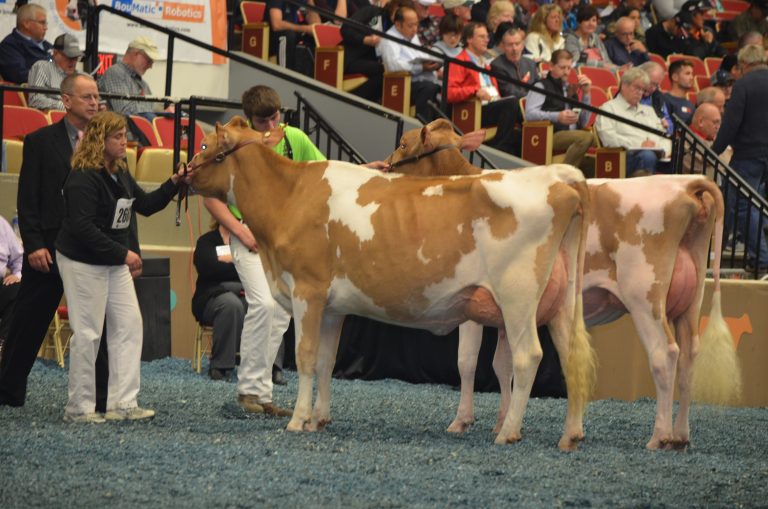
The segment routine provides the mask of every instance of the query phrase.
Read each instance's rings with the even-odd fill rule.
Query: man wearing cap
[[[153,66],[154,61],[160,58],[157,47],[153,41],[147,37],[142,36],[131,41],[123,58],[108,69],[99,81],[99,90],[106,93],[137,96],[152,96],[149,84],[143,79],[143,75]],[[139,101],[116,99],[109,99],[108,103],[111,110],[126,115],[141,115],[151,121],[156,115],[152,110],[152,103]]]
[[[738,52],[738,63],[744,74],[734,83],[731,97],[725,110],[721,126],[712,148],[715,153],[720,154],[730,145],[733,149],[731,167],[760,195],[765,196],[768,173],[768,69],[764,47],[760,45],[747,45]],[[742,239],[747,239],[747,262],[760,271],[768,269],[768,243],[764,234],[757,244],[760,220],[759,212],[755,207],[751,208],[747,219],[747,200],[729,200],[726,212],[725,225],[732,225],[734,213],[738,216],[736,234],[742,233]],[[732,197],[736,195],[736,189],[729,188],[726,195]],[[741,231],[748,222],[749,228],[748,234]],[[762,224],[767,224],[768,218],[764,218]],[[759,265],[755,262],[759,254]]]
[[[654,53],[658,54],[664,58],[673,53],[686,53],[688,46],[682,35],[677,16],[666,18],[660,16],[661,21],[646,31],[646,46],[648,51]]]
[[[476,1],[473,0],[446,0],[442,3],[446,13],[452,13],[462,20],[465,23],[471,21],[472,15],[472,7]]]
[[[724,95],[724,102],[727,102],[731,95],[733,84],[736,81],[734,76],[729,72],[723,69],[719,69],[710,77],[711,86],[721,90]]]
[[[62,34],[55,39],[53,47],[53,55],[52,60],[39,61],[34,64],[30,70],[28,83],[30,87],[58,89],[65,77],[75,72],[77,63],[84,54],[80,49],[78,40],[75,36],[68,34]],[[64,110],[64,105],[59,95],[50,95],[35,93],[31,93],[29,97],[28,106],[42,110]]]
[[[704,14],[714,8],[709,0],[689,0],[682,7],[677,16],[678,22],[681,26],[683,34],[687,41],[688,49],[685,53],[703,59],[707,57],[722,57],[727,53],[724,48],[717,43],[714,32],[704,26]]]
[[[0,42],[0,74],[4,80],[19,84],[27,82],[29,71],[33,64],[40,60],[46,60],[50,58],[49,51],[52,45],[44,39],[47,29],[47,13],[45,8],[36,4],[25,4],[18,9],[16,17],[16,28]]]
[[[430,14],[429,7],[434,4],[438,4],[436,0],[419,0],[412,3],[416,11],[419,22],[417,32],[418,39],[422,46],[427,47],[431,47],[440,40],[440,36],[439,25],[442,18]]]

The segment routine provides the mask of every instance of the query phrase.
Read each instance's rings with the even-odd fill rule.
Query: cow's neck
[[[446,176],[479,174],[481,169],[469,163],[458,148],[451,148],[421,159],[412,163],[412,168],[403,167],[403,173],[420,176]]]

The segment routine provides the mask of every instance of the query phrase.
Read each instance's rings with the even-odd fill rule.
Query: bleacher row
[[[157,117],[151,122],[142,116],[132,115],[130,118],[146,139],[147,145],[140,145],[135,142],[130,142],[126,154],[129,170],[136,180],[148,182],[164,182],[169,176],[173,158],[173,120],[169,118]],[[65,116],[65,111],[51,110],[44,112],[27,106],[25,93],[7,90],[4,92],[2,137],[6,148],[7,168],[8,173],[18,174],[21,168],[23,151],[23,140],[26,135],[42,127],[59,121]],[[199,150],[205,133],[197,122],[195,128],[195,151]],[[181,161],[187,161],[187,145],[186,138],[183,134],[181,145]],[[182,127],[187,130],[189,126],[188,119],[182,119]]]

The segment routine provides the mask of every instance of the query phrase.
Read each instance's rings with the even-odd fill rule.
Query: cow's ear
[[[228,148],[232,145],[231,134],[227,126],[222,126],[217,124],[216,135],[217,133],[217,143],[219,147],[224,149]]]
[[[447,130],[448,132],[453,133],[453,127],[448,120],[443,118],[440,118],[435,120],[428,124],[429,129],[434,132],[443,130]]]
[[[479,148],[479,147],[483,142],[486,136],[486,132],[483,128],[466,134],[461,137],[460,145],[459,146],[461,150],[473,151]]]
[[[431,149],[431,134],[430,129],[428,124],[421,129],[420,136],[421,145],[427,150]]]
[[[245,129],[249,128],[248,122],[242,117],[240,116],[234,116],[229,122],[227,125],[231,127],[242,128],[240,129]]]

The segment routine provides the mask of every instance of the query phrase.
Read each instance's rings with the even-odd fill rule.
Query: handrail
[[[768,236],[764,228],[768,214],[768,201],[754,189],[733,169],[719,158],[709,145],[693,132],[677,115],[673,115],[674,128],[672,156],[673,173],[697,173],[706,175],[715,180],[723,191],[726,212],[725,221],[726,234],[723,243],[723,248],[729,248],[720,265],[732,268],[746,268],[748,253],[753,247],[755,259],[750,261],[755,268],[768,265],[768,259],[761,259],[759,246],[768,240]],[[745,255],[743,259],[737,259],[737,240],[741,240],[745,247]],[[757,227],[752,229],[751,218],[754,211],[758,213]],[[735,212],[740,206],[747,209],[741,220]],[[753,278],[759,277],[759,270],[754,270]],[[728,231],[733,234],[728,238]]]
[[[89,16],[86,35],[86,59],[88,71],[94,69],[98,63],[98,48],[99,14],[103,11],[129,20],[162,33],[168,36],[168,49],[166,57],[168,64],[166,72],[165,96],[169,97],[171,93],[173,55],[174,57],[174,40],[178,39],[192,45],[206,50],[257,70],[272,74],[276,72],[272,65],[241,56],[235,53],[211,45],[146,20],[118,10],[108,5],[100,4],[94,8],[93,15]],[[382,106],[367,104],[347,97],[342,94],[334,94],[328,91],[325,86],[310,80],[304,81],[288,74],[281,74],[281,78],[323,95],[331,96],[347,105],[364,110],[390,120],[397,121],[398,117]]]
[[[320,148],[321,134],[326,135],[325,152],[326,157],[340,160],[344,160],[358,164],[364,164],[368,161],[340,134],[334,129],[331,125],[321,114],[301,93],[294,91],[297,101],[297,112],[301,119],[303,113],[303,125],[302,129],[308,136],[315,135],[314,144]],[[333,146],[335,145],[337,157],[333,157]]]
[[[442,110],[447,111],[446,104],[448,76],[450,68],[450,64],[454,64],[489,75],[495,78],[524,88],[529,91],[534,90],[544,96],[559,100],[628,125],[661,137],[669,138],[666,132],[660,131],[613,113],[605,111],[586,103],[556,94],[535,86],[531,83],[523,82],[489,69],[480,68],[473,63],[462,61],[426,47],[413,44],[409,41],[397,38],[352,19],[340,17],[325,9],[295,0],[283,0],[286,3],[318,12],[323,16],[345,24],[353,26],[368,33],[387,39],[401,45],[414,49],[438,59],[442,59],[444,72],[442,87]]]

